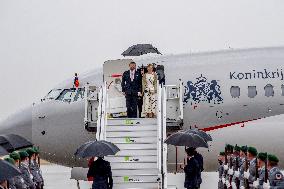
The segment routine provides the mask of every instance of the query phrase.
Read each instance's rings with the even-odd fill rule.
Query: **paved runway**
[[[45,189],[56,189],[60,188],[77,189],[77,186],[76,181],[70,179],[70,172],[71,174],[70,168],[57,165],[53,164],[50,164],[46,165],[42,165],[41,167],[45,181]],[[201,187],[201,189],[216,189],[217,187],[218,177],[217,172],[205,172],[202,177],[203,177],[203,183]],[[81,180],[80,184],[80,188],[83,189],[89,189],[91,186],[91,184],[87,182],[82,182]],[[184,178],[180,176],[179,180],[180,180],[182,183]],[[183,183],[179,184],[183,185]]]

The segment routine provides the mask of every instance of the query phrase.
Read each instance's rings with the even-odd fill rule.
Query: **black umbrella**
[[[90,141],[80,146],[76,151],[75,156],[82,157],[82,158],[91,157],[101,157],[109,155],[114,155],[120,150],[117,146],[112,143],[102,140],[100,141]]]
[[[21,173],[19,169],[10,163],[6,161],[0,159],[0,181],[7,180],[16,176],[21,175]]]
[[[8,155],[9,153],[7,150],[0,146],[0,156]]]
[[[158,50],[158,49],[154,47],[150,44],[138,44],[134,45],[130,47],[125,51],[121,54],[124,56],[139,56],[144,54],[151,53],[161,54]]]
[[[22,137],[18,135],[13,134],[9,134],[7,135],[0,135],[0,146],[1,146],[7,150],[9,152],[10,152],[24,148],[31,147],[33,146],[33,144],[23,137]]]
[[[205,132],[201,130],[195,129],[189,129],[191,130],[186,130],[185,133],[192,133],[197,134],[203,138],[206,142],[211,141],[212,141],[212,139],[211,135],[210,135]]]
[[[165,141],[166,144],[170,144],[176,146],[183,146],[195,148],[202,147],[208,148],[208,144],[207,143],[202,137],[197,134],[192,133],[178,132],[177,132],[168,137]]]

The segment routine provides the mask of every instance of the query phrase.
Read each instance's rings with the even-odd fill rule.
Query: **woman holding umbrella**
[[[89,179],[89,177],[93,177],[93,182],[92,189],[112,189],[113,187],[113,181],[112,176],[111,167],[109,162],[103,159],[103,157],[98,157],[98,159],[92,163],[89,169],[87,176]]]
[[[93,182],[92,189],[112,189],[113,187],[113,181],[112,176],[111,167],[109,162],[103,159],[104,156],[110,155],[114,155],[120,150],[117,146],[112,143],[111,143],[107,141],[101,140],[99,141],[89,141],[82,145],[76,150],[75,155],[76,156],[84,158],[97,157],[99,158],[92,163],[91,163],[87,176],[89,178],[93,177]]]

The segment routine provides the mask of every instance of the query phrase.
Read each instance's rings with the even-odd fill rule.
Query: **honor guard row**
[[[234,146],[227,144],[224,152],[220,152],[218,160],[219,162],[219,169],[218,167],[219,176],[218,189],[264,189],[268,188],[273,189],[284,189],[284,180],[283,175],[278,167],[279,159],[275,155],[264,153],[262,152],[258,153],[256,148],[244,146],[240,147],[236,145]]]
[[[12,152],[8,157],[3,160],[5,160],[19,168],[22,174],[13,178],[8,180],[8,188],[11,189],[43,189],[44,183],[43,176],[42,178],[42,173],[39,166],[39,152],[38,148],[32,147],[34,148],[28,148],[27,150],[18,152]]]

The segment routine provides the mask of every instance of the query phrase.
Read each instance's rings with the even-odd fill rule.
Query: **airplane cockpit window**
[[[265,92],[265,96],[268,97],[273,97],[274,95],[274,90],[272,85],[271,84],[267,84],[264,88]]]
[[[61,101],[70,103],[73,99],[75,94],[76,90],[75,88],[70,88],[72,89],[64,89],[56,100],[60,100]]]
[[[248,86],[248,96],[249,98],[253,98],[257,95],[257,91],[256,86]]]
[[[284,87],[283,83],[281,87],[282,91],[282,96],[284,96]]]
[[[43,99],[44,100],[53,100],[57,98],[60,94],[62,90],[63,89],[54,89],[50,91]]]
[[[76,101],[80,100],[84,98],[84,91],[85,93],[84,88],[79,88],[78,87],[77,92],[74,98],[74,101]]]
[[[236,86],[232,86],[230,90],[230,91],[232,98],[239,98],[240,96],[240,87]]]

